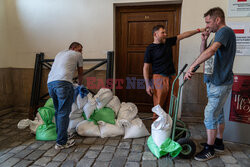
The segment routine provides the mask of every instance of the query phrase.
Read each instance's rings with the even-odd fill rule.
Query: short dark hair
[[[73,49],[79,46],[83,47],[82,46],[79,42],[72,42],[69,47],[69,49]]]
[[[155,35],[153,34],[161,28],[164,29],[166,28],[162,25],[157,25],[153,27],[152,32],[153,37]]]
[[[221,21],[225,21],[225,15],[223,10],[219,7],[215,7],[210,9],[204,14],[204,18],[205,17],[209,15],[211,17],[215,17],[213,18],[219,17],[223,20]]]

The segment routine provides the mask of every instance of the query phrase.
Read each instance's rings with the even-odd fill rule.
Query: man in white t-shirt
[[[49,93],[53,100],[54,106],[56,111],[55,114],[56,128],[57,138],[56,142],[55,149],[61,149],[68,148],[74,145],[75,141],[72,139],[68,141],[68,136],[67,132],[69,121],[69,115],[71,111],[71,107],[73,102],[74,91],[72,81],[74,74],[77,69],[78,73],[78,83],[80,86],[82,82],[83,72],[82,46],[79,42],[74,42],[70,45],[69,50],[59,52],[56,56],[50,72],[48,76],[48,81],[47,81]]]

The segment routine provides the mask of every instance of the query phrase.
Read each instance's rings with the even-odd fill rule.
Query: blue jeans
[[[52,97],[56,113],[55,111],[56,130],[57,136],[56,144],[57,143],[61,145],[65,145],[67,142],[68,136],[67,131],[69,123],[69,114],[70,114],[73,101],[73,99],[74,91],[72,83],[65,81],[55,81],[48,83],[48,88],[50,96]]]
[[[207,93],[208,101],[207,105],[205,109],[204,116],[205,116],[204,123],[206,127],[206,129],[216,129],[218,124],[224,124],[224,112],[223,107],[230,92],[232,88],[232,85],[225,85],[217,86],[211,83],[207,83]]]

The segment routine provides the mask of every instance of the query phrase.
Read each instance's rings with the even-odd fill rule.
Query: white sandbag
[[[117,122],[116,123],[115,125],[103,122],[104,121],[100,121],[98,122],[99,126],[101,135],[102,138],[109,137],[113,137],[117,136],[124,135],[124,128],[119,126]]]
[[[129,103],[122,102],[121,107],[118,114],[118,118],[116,119],[120,120],[124,119],[130,121],[134,119],[138,112],[138,110],[135,104],[128,102]]]
[[[160,113],[158,112],[155,114],[160,114],[157,116],[160,116],[154,121],[151,126],[151,134],[154,141],[157,146],[160,147],[165,140],[171,136],[172,124],[172,118],[163,110],[158,106],[157,109],[158,107],[157,111],[159,111],[162,110]],[[152,110],[153,112],[157,110],[156,109]],[[162,111],[164,112],[163,114]]]
[[[68,130],[67,129],[68,133],[72,133],[76,132],[76,127],[78,124],[79,123],[85,120],[84,119],[83,117],[79,117],[81,118],[74,119],[69,121]]]
[[[70,120],[75,120],[73,119],[81,118],[82,117],[82,113],[83,111],[79,109],[72,111],[71,112],[69,116]]]
[[[159,104],[155,106],[152,108],[152,111],[158,115],[160,117],[165,117],[166,118],[167,117],[167,113],[163,110]]]
[[[19,121],[17,125],[18,129],[24,129],[30,126],[30,121],[32,120],[28,119],[23,119]]]
[[[78,124],[76,127],[76,129],[77,133],[81,136],[94,136],[92,137],[96,136],[99,137],[100,135],[100,131],[98,125],[95,125],[93,121],[89,121],[85,120],[79,123]]]
[[[113,97],[113,94],[111,90],[106,88],[101,88],[97,94],[97,95],[94,96],[95,100],[96,98],[97,108],[100,109],[104,107],[110,102]]]
[[[79,93],[76,99],[76,103],[79,110],[80,108],[82,110],[84,105],[87,103],[88,99],[88,98],[86,95],[83,99]]]
[[[43,124],[44,123],[39,113],[37,113],[35,119],[32,121],[30,121],[30,126],[29,127],[31,131],[31,133],[36,134],[36,130],[38,126]]]
[[[119,126],[122,127],[128,126],[132,123],[131,122],[125,119],[117,119],[117,121],[116,121]]]
[[[89,119],[89,118],[92,114],[96,108],[96,102],[94,98],[93,98],[91,93],[90,92],[87,96],[88,98],[88,102],[84,105],[83,110],[87,119]]]
[[[111,101],[105,106],[110,108],[115,112],[116,116],[117,116],[121,106],[121,103],[118,97],[117,96],[113,96],[113,99],[112,97]]]
[[[150,135],[148,131],[140,118],[135,118],[137,119],[132,120],[130,125],[129,126],[125,126],[125,132],[124,139],[129,138],[138,138],[148,136]]]

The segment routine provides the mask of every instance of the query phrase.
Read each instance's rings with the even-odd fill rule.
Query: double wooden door
[[[171,37],[177,35],[179,32],[180,5],[164,5],[162,6],[119,7],[116,8],[116,50],[115,65],[116,79],[122,80],[122,86],[116,86],[116,94],[122,102],[132,102],[136,104],[138,108],[139,112],[151,112],[151,108],[153,107],[153,102],[152,97],[146,94],[145,87],[145,83],[143,79],[143,75],[144,53],[147,46],[153,42],[152,29],[155,25],[161,24],[166,26],[167,36]],[[173,47],[173,58],[176,70],[178,63],[178,45]]]

